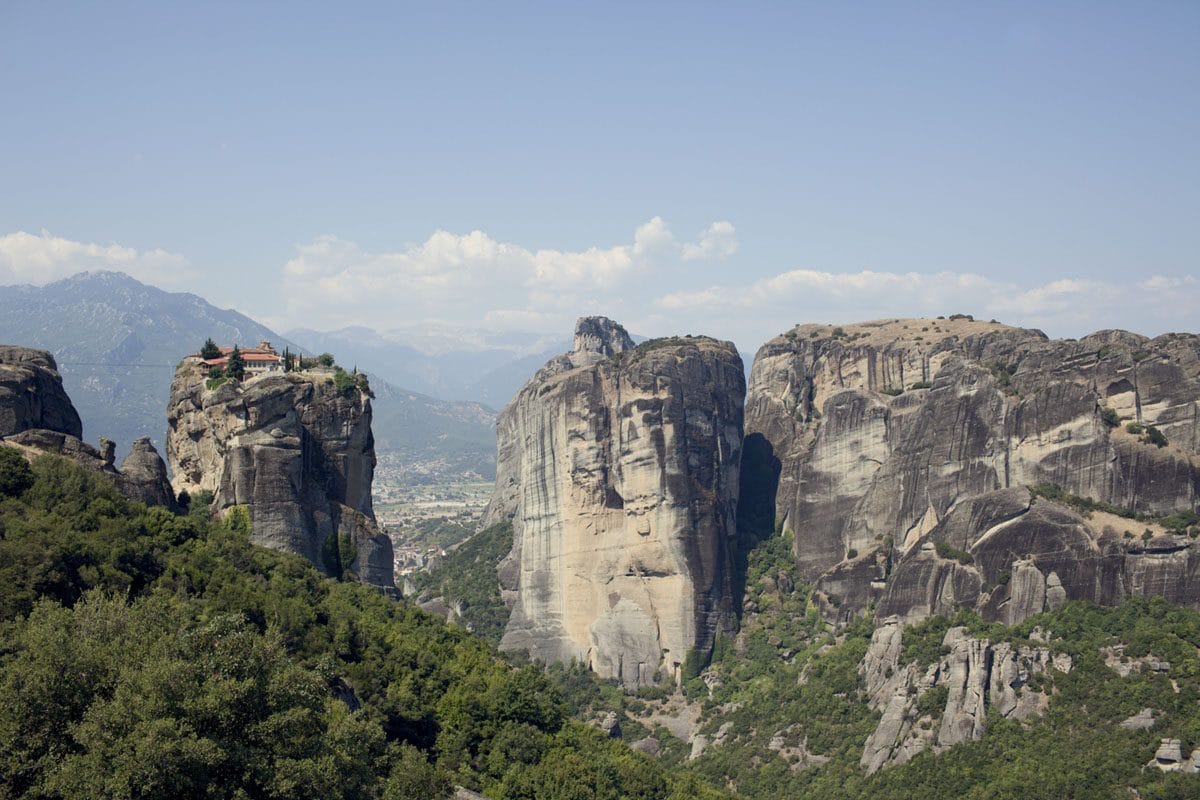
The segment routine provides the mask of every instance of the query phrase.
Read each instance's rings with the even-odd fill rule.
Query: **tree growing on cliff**
[[[235,345],[228,359],[225,370],[226,375],[236,380],[240,381],[244,379],[245,371],[245,362],[237,345]]]
[[[201,358],[206,360],[220,357],[221,353],[220,349],[215,343],[211,337],[208,337],[205,342],[199,353]]]

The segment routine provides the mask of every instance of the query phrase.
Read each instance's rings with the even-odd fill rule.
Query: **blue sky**
[[[0,12],[0,283],[44,282],[81,269],[118,268],[166,288],[191,290],[279,327],[452,325],[562,332],[581,313],[607,313],[643,334],[712,333],[750,349],[796,322],[966,312],[1073,336],[1108,326],[1151,332],[1200,328],[1200,3],[611,3],[231,4],[7,2]]]

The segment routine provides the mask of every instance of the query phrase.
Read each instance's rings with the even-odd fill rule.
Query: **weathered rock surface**
[[[1170,738],[1163,738],[1160,742],[1153,759],[1145,766],[1156,767],[1165,772],[1180,772],[1188,774],[1200,773],[1200,748],[1196,748],[1188,758],[1184,758],[1181,740]]]
[[[702,337],[653,340],[636,348],[622,327],[605,318],[584,318],[577,325],[574,350],[548,362],[499,416],[496,490],[484,524],[511,517],[514,525],[514,551],[499,572],[515,600],[501,649],[527,651],[539,661],[580,659],[604,677],[617,677],[630,687],[651,681],[660,673],[675,676],[691,650],[709,651],[717,631],[732,615],[730,552],[734,537],[744,389],[741,360],[732,344]]]
[[[23,451],[28,459],[44,453],[68,458],[87,469],[109,476],[124,495],[139,502],[176,509],[176,498],[167,481],[165,464],[148,439],[138,440],[119,471],[113,464],[114,443],[102,437],[98,449],[81,441],[82,428],[79,415],[65,391],[53,356],[46,351],[0,344],[0,440]]]
[[[9,345],[0,345],[0,438],[31,429],[45,429],[70,435],[79,440],[82,436],[82,426],[79,415],[64,389],[54,357],[48,351]]]
[[[1097,514],[1092,520],[1045,500],[1034,504],[1024,487],[1053,482],[1066,492],[1152,515],[1197,509],[1200,499],[1200,336],[1173,333],[1152,339],[1120,331],[1103,331],[1079,340],[1051,341],[1040,332],[962,318],[951,320],[887,320],[843,327],[802,325],[764,345],[755,357],[746,408],[747,437],[760,443],[755,459],[773,464],[778,476],[773,510],[796,535],[796,560],[803,574],[837,602],[824,605],[827,616],[844,619],[878,602],[880,616],[898,614],[911,620],[969,605],[991,619],[1014,622],[1073,598],[1113,604],[1130,595],[1161,594],[1178,603],[1200,608],[1200,547],[1156,528],[1154,541],[1142,543],[1143,525]],[[1127,422],[1156,427],[1169,441],[1163,448],[1126,429]]]
[[[141,437],[133,442],[130,452],[122,462],[119,473],[118,485],[126,496],[150,505],[174,507],[176,503],[176,496],[170,483],[165,463],[153,445],[149,437]]]
[[[869,774],[888,764],[902,764],[927,748],[939,752],[961,742],[979,740],[986,731],[988,709],[995,709],[1001,716],[1018,719],[1044,711],[1049,697],[1028,687],[1031,676],[1052,669],[1068,673],[1073,665],[1069,655],[1052,653],[1049,648],[996,643],[971,637],[964,627],[950,628],[943,637],[943,650],[949,652],[933,664],[903,663],[903,623],[898,617],[889,617],[877,628],[859,669],[869,705],[883,714],[880,722],[865,744],[860,762]],[[944,706],[932,712],[921,699],[933,689],[945,692]]]
[[[202,491],[212,492],[214,510],[221,514],[236,506],[245,506],[251,518],[251,538],[257,544],[301,555],[331,576],[349,572],[365,583],[394,587],[391,543],[375,524],[370,491],[375,466],[370,399],[356,388],[340,391],[327,376],[314,373],[269,374],[242,382],[229,382],[210,390],[206,386],[205,373],[198,359],[188,358],[180,365],[173,382],[169,404],[167,449],[176,493],[185,490],[194,498]]]

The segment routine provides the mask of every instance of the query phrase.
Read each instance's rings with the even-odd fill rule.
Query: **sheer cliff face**
[[[371,485],[375,465],[370,400],[355,389],[344,395],[321,374],[273,374],[207,389],[203,364],[189,357],[176,372],[169,403],[167,451],[176,492],[185,490],[194,497],[204,489],[213,493],[213,508],[221,514],[236,506],[245,506],[250,514],[252,539],[258,544],[301,555],[331,576],[351,572],[364,582],[393,587],[391,542],[377,528],[371,504]]]
[[[674,676],[692,649],[709,650],[716,632],[730,615],[730,549],[733,542],[741,442],[744,381],[741,360],[732,344],[704,338],[656,340],[635,348],[622,327],[602,318],[586,318],[578,323],[574,351],[551,361],[523,389],[501,415],[498,425],[498,478],[489,520],[512,516],[515,536],[513,553],[501,573],[516,602],[500,648],[525,651],[541,661],[579,659],[605,677],[617,677],[630,686],[648,682],[659,673]]]
[[[747,433],[760,435],[779,472],[775,511],[796,534],[796,562],[845,616],[882,600],[887,612],[913,617],[968,605],[1010,622],[1076,596],[1107,603],[1169,585],[1179,602],[1200,603],[1194,580],[1199,559],[1186,538],[1166,536],[1152,553],[1142,544],[1143,525],[1087,520],[1044,499],[1035,503],[1022,487],[1053,482],[1067,492],[1150,514],[1197,508],[1200,473],[1200,338],[1177,334],[1151,339],[1120,331],[1101,332],[1079,340],[1050,341],[1040,332],[963,319],[951,320],[891,320],[843,327],[803,325],[763,345],[754,361],[747,403]],[[1169,443],[1161,448],[1125,427],[1131,422],[1159,429]],[[973,560],[938,556],[937,542],[971,554]]]
[[[42,429],[67,434],[77,439],[82,436],[82,427],[79,415],[64,389],[54,357],[47,351],[8,345],[0,345],[0,437],[12,435],[30,429]]]

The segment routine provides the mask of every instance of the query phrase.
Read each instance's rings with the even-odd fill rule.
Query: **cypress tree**
[[[238,346],[235,344],[232,351],[229,356],[225,372],[230,377],[240,381],[244,379],[245,371],[245,363]]]

